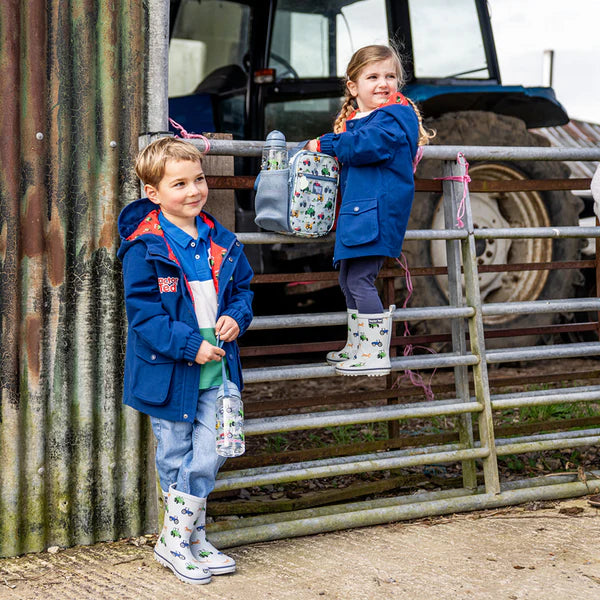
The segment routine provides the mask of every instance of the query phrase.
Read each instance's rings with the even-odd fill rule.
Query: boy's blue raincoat
[[[119,231],[122,242],[117,255],[123,263],[123,274],[127,315],[129,321],[125,367],[123,402],[137,410],[162,419],[193,422],[196,412],[201,365],[194,362],[202,341],[195,314],[191,292],[188,288],[186,277],[166,241],[159,223],[157,206],[147,199],[140,199],[128,205],[119,215]],[[253,273],[237,238],[208,214],[202,212],[201,216],[211,228],[209,238],[212,276],[217,292],[217,319],[222,315],[229,315],[239,324],[241,336],[248,327],[252,319],[251,303],[253,295],[249,288]],[[236,342],[225,342],[224,346],[230,379],[242,390],[242,380],[239,350]]]

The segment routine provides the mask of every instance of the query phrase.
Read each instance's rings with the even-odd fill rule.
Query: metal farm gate
[[[568,474],[501,483],[498,473],[498,457],[594,445],[600,440],[599,427],[496,439],[492,413],[506,409],[600,400],[600,386],[589,385],[491,395],[488,377],[488,365],[525,361],[546,361],[549,372],[555,371],[550,360],[600,355],[600,341],[486,350],[482,317],[494,315],[600,311],[599,298],[582,298],[482,304],[479,293],[476,241],[483,240],[577,237],[600,238],[599,228],[557,227],[494,229],[477,230],[473,226],[468,190],[464,183],[465,165],[456,155],[461,152],[470,160],[598,160],[599,150],[490,147],[425,147],[424,157],[442,160],[445,230],[407,231],[406,240],[435,239],[446,240],[450,302],[445,306],[396,309],[393,321],[452,319],[452,351],[392,358],[392,371],[453,367],[455,382],[455,397],[451,399],[398,403],[337,410],[330,409],[247,420],[247,435],[259,435],[358,424],[457,415],[459,442],[419,446],[417,441],[409,448],[335,457],[222,472],[218,477],[215,492],[257,486],[425,465],[461,462],[463,483],[461,488],[271,514],[214,523],[207,528],[213,542],[222,547],[432,515],[511,505],[539,499],[555,499],[587,494],[600,487],[600,471],[584,474]],[[335,377],[334,367],[323,363],[244,369],[245,383]],[[345,324],[346,313],[334,313],[256,317],[250,329],[287,329]],[[256,143],[214,141],[213,152],[247,154],[260,150]],[[298,243],[298,239],[274,234],[237,234],[244,243]],[[462,201],[464,208],[464,227],[457,227],[457,215]],[[478,462],[483,471],[483,485],[477,485]],[[477,423],[478,437],[474,436],[472,423]],[[472,376],[473,392],[469,388],[469,370]],[[304,243],[319,243],[312,238]]]
[[[121,405],[121,378],[125,324],[117,249],[116,217],[123,205],[138,195],[130,167],[140,131],[162,135],[167,129],[167,43],[168,3],[163,1],[98,3],[91,0],[56,2],[8,0],[0,4],[1,128],[3,138],[0,171],[0,380],[0,556],[12,556],[57,545],[88,544],[157,530],[157,507],[151,433],[146,419]],[[583,386],[491,395],[487,366],[514,361],[549,361],[600,354],[600,342],[487,350],[482,317],[507,313],[600,311],[598,298],[562,299],[504,304],[481,304],[476,246],[480,239],[583,237],[598,238],[598,228],[559,227],[475,230],[467,194],[463,228],[456,227],[456,214],[464,194],[464,167],[455,160],[460,150],[468,160],[600,160],[600,149],[496,148],[427,147],[425,158],[442,161],[440,174],[459,178],[444,181],[445,229],[408,232],[406,239],[437,239],[446,241],[450,300],[446,306],[398,309],[393,321],[451,319],[451,352],[392,358],[393,370],[453,368],[455,389],[451,399],[410,402],[362,402],[362,406],[247,419],[248,435],[451,415],[457,418],[456,440],[400,447],[228,470],[220,473],[216,491],[426,465],[461,464],[462,484],[456,489],[343,504],[214,523],[208,532],[215,545],[226,546],[423,516],[514,504],[530,500],[583,495],[600,486],[600,472],[503,482],[498,475],[498,457],[598,444],[599,427],[497,438],[493,412],[518,407],[600,400],[600,386]],[[332,377],[333,367],[321,363],[244,369],[246,383]],[[251,328],[261,330],[344,324],[345,312],[256,317]],[[261,143],[214,140],[211,155],[259,155]],[[244,244],[299,242],[276,234],[240,233]],[[228,178],[212,181],[213,187],[234,188],[240,184]],[[395,396],[388,389],[376,398]],[[150,31],[147,46],[142,31]]]

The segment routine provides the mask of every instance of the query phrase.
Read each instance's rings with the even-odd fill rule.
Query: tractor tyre
[[[475,228],[577,226],[582,205],[582,201],[568,191],[534,192],[470,193]],[[509,146],[549,146],[546,139],[527,130],[521,120],[488,112],[468,111],[447,114],[437,119],[426,121],[426,126],[437,132],[431,143],[438,145]],[[582,280],[579,270],[557,270],[519,271],[496,273],[478,273],[482,302],[511,302],[575,297],[574,287]],[[476,240],[477,265],[546,262],[579,260],[581,241],[577,239],[538,239],[520,240]],[[535,161],[507,162],[481,161],[470,165],[469,172],[472,179],[496,180],[566,178],[571,172],[563,163]],[[418,192],[415,196],[408,229],[444,229],[441,193]],[[448,303],[447,276],[421,276],[412,278],[413,292],[409,306],[442,306]],[[403,251],[410,267],[445,266],[445,241],[411,241],[405,242]],[[560,321],[560,314],[527,314],[484,317],[485,331],[495,329],[515,329],[546,326]],[[533,333],[526,335],[486,339],[486,347],[528,346],[542,343],[544,335]],[[422,160],[415,177],[426,179],[442,176],[440,160]],[[425,321],[412,326],[417,333],[440,333],[450,331],[449,321]],[[397,303],[402,304],[406,291],[398,291]]]

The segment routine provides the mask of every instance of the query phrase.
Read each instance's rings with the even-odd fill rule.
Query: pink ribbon
[[[463,153],[459,152],[457,155],[457,165],[465,167],[465,174],[461,176],[456,176],[438,177],[433,179],[439,180],[456,181],[463,181],[463,196],[459,204],[457,211],[457,219],[456,223],[459,228],[464,228],[464,222],[461,220],[465,212],[466,200],[468,193],[468,183],[472,182],[468,172],[469,164],[466,160]]]
[[[413,174],[415,174],[418,166],[422,158],[423,152],[423,148],[422,146],[418,146],[416,154],[413,160]]]
[[[434,395],[431,386],[431,382],[436,371],[436,368],[432,373],[428,383],[426,382],[420,374],[406,369],[403,376],[396,379],[391,388],[398,387],[400,382],[408,379],[413,386],[422,388],[427,400],[434,400]],[[400,257],[395,259],[405,273],[406,283],[408,294],[402,306],[403,309],[406,308],[413,292],[412,280],[405,255],[402,253]],[[415,346],[411,344],[406,344],[403,353],[404,356],[412,355],[415,348],[419,348],[435,354],[434,350],[430,348],[421,346]],[[411,336],[407,320],[404,323],[404,336],[407,337]]]
[[[206,137],[201,134],[189,133],[179,124],[169,117],[169,121],[173,127],[179,131],[180,135],[175,137],[180,137],[183,139],[202,139],[205,144],[205,148],[204,155],[210,151],[210,142]]]

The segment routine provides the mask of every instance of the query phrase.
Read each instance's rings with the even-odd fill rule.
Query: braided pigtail
[[[415,112],[418,119],[419,133],[418,145],[427,145],[431,138],[435,137],[436,133],[435,130],[429,130],[424,127],[421,114],[417,106],[410,98],[406,98],[412,107]]]
[[[334,122],[333,127],[333,133],[341,133],[344,128],[344,124],[348,116],[355,110],[352,102],[353,98],[347,95],[344,102],[337,117]]]

